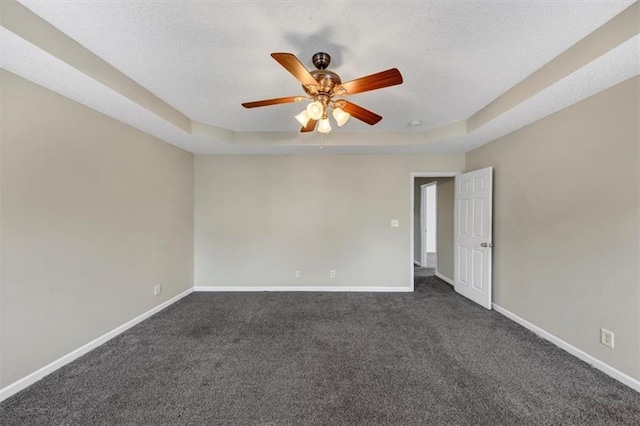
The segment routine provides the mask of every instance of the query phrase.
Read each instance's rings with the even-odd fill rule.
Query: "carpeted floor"
[[[414,285],[417,291],[417,286],[429,282],[428,278],[435,275],[435,268],[423,267],[414,267]]]
[[[497,313],[485,310],[454,293],[451,287],[433,276],[417,277],[416,293],[195,293],[51,375],[0,405],[1,425],[80,424],[213,424],[312,425],[316,424],[551,425],[640,425],[640,395],[559,349]]]

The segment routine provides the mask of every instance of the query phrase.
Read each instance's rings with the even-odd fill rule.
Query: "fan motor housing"
[[[339,85],[342,83],[339,75],[334,72],[327,69],[327,68],[330,63],[330,55],[324,52],[319,52],[313,55],[312,59],[314,66],[318,69],[309,71],[312,76],[318,83],[317,87],[302,85],[303,89],[308,95],[313,96],[320,94],[325,94],[330,96],[334,87]]]
[[[338,74],[332,71],[328,70],[312,70],[310,73],[313,77],[318,83],[318,92],[330,92],[333,87],[337,85],[341,84],[341,79]]]

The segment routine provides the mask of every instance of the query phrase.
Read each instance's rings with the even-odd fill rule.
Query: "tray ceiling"
[[[410,1],[376,2],[269,1],[131,2],[24,1],[23,5],[193,121],[237,132],[297,132],[299,125],[292,117],[302,109],[300,103],[245,110],[240,104],[246,101],[302,94],[301,85],[268,55],[275,51],[295,53],[310,69],[312,53],[324,50],[332,55],[332,69],[348,80],[393,67],[399,68],[404,78],[403,85],[352,96],[350,100],[383,116],[383,120],[373,128],[354,119],[328,137],[341,132],[417,132],[435,128],[466,119],[628,7],[632,1],[526,2],[420,2]],[[417,127],[407,126],[414,119],[423,123]]]

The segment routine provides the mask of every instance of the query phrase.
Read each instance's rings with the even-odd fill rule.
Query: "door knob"
[[[493,247],[493,243],[489,243],[483,242],[485,243],[481,243],[481,247]]]

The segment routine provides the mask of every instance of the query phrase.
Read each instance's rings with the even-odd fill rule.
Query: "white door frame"
[[[410,217],[409,215],[410,221],[410,257],[408,261],[410,282],[408,287],[414,292],[414,260],[415,256],[414,247],[415,242],[414,239],[415,226],[414,221],[414,204],[415,178],[422,177],[432,177],[436,178],[443,177],[454,177],[463,172],[411,172],[410,177]]]
[[[425,232],[427,224],[427,208],[426,191],[428,187],[433,186],[435,191],[435,200],[436,208],[434,212],[434,217],[436,224],[434,229],[435,239],[435,251],[437,254],[437,184],[437,180],[429,183],[421,185],[421,194],[420,217],[420,227],[421,232],[420,236],[421,240],[421,266],[424,267],[427,263],[427,240],[425,237]],[[437,271],[437,264],[435,270]]]

